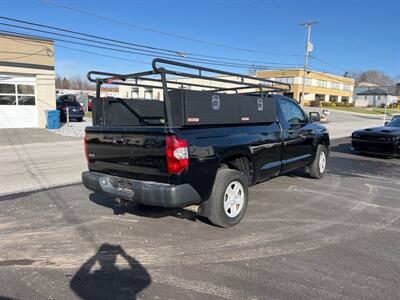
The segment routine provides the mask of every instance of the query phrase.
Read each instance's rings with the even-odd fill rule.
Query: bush
[[[310,106],[313,107],[320,107],[321,105],[320,101],[318,100],[314,100],[310,102]]]

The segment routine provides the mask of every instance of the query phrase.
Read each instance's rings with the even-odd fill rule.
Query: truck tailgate
[[[164,126],[130,126],[124,127],[102,126],[86,127],[86,142],[89,170],[108,174],[112,175],[140,180],[169,183],[169,177],[166,160],[166,151],[165,147],[166,139],[166,134]]]

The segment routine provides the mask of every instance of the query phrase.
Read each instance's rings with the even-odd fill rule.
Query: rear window
[[[65,101],[65,105],[69,107],[79,107],[81,106],[79,102],[77,101]]]
[[[74,95],[62,95],[58,97],[58,100],[71,101],[76,101],[76,96]]]

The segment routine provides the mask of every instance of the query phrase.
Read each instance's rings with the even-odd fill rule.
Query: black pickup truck
[[[319,113],[306,114],[295,100],[279,94],[288,89],[288,84],[155,58],[152,71],[124,75],[100,72],[89,72],[88,78],[97,84],[98,95],[93,104],[93,126],[86,128],[85,149],[89,171],[82,173],[83,183],[88,189],[113,196],[121,201],[130,201],[153,206],[174,207],[199,206],[199,214],[207,217],[213,224],[223,227],[230,227],[240,222],[244,215],[248,204],[248,186],[304,166],[312,178],[321,178],[325,172],[330,142],[327,130],[319,124]],[[112,98],[99,98],[100,84],[131,85],[148,88],[162,88],[164,101]],[[179,71],[169,69],[164,66],[179,66]],[[183,68],[196,71],[195,73],[182,71]],[[154,75],[160,75],[161,79],[154,79]],[[216,74],[220,76],[209,76],[205,73]],[[170,80],[166,75],[175,75]],[[94,79],[93,75],[101,76]]]

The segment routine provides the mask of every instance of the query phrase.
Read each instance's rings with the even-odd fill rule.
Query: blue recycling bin
[[[60,111],[58,110],[47,110],[46,112],[47,128],[50,129],[56,129],[60,128]]]

